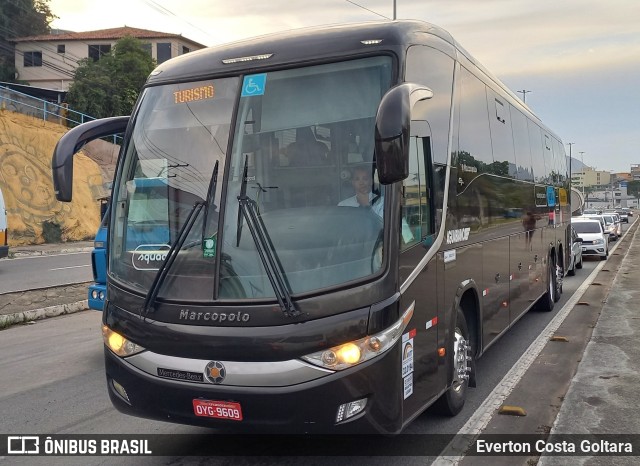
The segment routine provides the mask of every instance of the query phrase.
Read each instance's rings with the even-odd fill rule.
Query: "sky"
[[[525,95],[526,102],[533,112],[566,143],[567,156],[570,148],[574,158],[596,169],[617,172],[629,172],[631,164],[640,164],[640,0],[396,0],[397,19],[418,19],[438,25],[446,30],[471,54],[519,96]],[[51,26],[78,32],[127,26],[180,34],[207,47],[278,31],[328,24],[382,20],[393,17],[393,0],[354,0],[360,7],[347,0],[120,0],[49,0],[48,5],[57,18]]]

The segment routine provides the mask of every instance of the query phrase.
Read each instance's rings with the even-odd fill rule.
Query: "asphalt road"
[[[92,281],[91,258],[91,252],[76,252],[72,253],[50,255],[19,257],[11,259],[4,259],[0,261],[0,294],[13,292]]]
[[[103,361],[103,347],[100,335],[100,313],[88,311],[63,317],[44,320],[31,325],[17,326],[0,332],[0,379],[2,383],[0,394],[0,432],[27,434],[171,434],[171,438],[187,456],[193,445],[192,435],[214,433],[211,430],[128,417],[116,411],[109,401],[105,385]],[[600,261],[591,259],[584,261],[584,268],[577,271],[576,277],[565,277],[563,297],[552,313],[530,311],[478,361],[478,388],[470,390],[466,406],[462,413],[454,418],[437,417],[428,411],[407,428],[406,433],[421,434],[457,433],[511,367]],[[11,457],[11,464],[203,464],[205,459],[186,456],[159,458],[105,457],[37,457],[25,458]],[[282,464],[344,464],[344,458],[315,458],[236,456],[206,459],[206,464]],[[349,458],[349,463],[364,464],[388,464],[392,459],[388,457],[363,457]],[[403,456],[393,459],[394,463],[405,465],[428,464],[429,458]],[[262,449],[267,456],[269,448],[262,444],[258,446],[242,445],[238,448],[252,449],[253,456]],[[367,445],[363,444],[363,455],[367,455]],[[333,445],[328,440],[327,450]]]

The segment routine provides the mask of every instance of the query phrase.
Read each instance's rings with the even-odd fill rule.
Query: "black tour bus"
[[[568,262],[569,188],[563,143],[508,90],[481,66],[444,30],[420,21],[392,21],[297,30],[188,53],[159,65],[150,75],[132,115],[92,121],[70,130],[57,144],[52,163],[57,199],[68,202],[72,198],[73,156],[89,140],[126,130],[113,186],[108,245],[108,299],[102,316],[107,384],[111,400],[118,410],[136,416],[238,431],[398,433],[429,406],[451,416],[462,410],[468,387],[475,385],[475,360],[533,306],[551,312],[561,292],[564,267]]]

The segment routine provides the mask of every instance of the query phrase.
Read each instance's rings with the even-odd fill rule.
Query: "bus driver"
[[[351,182],[355,192],[355,195],[339,202],[338,206],[357,207],[370,207],[379,217],[383,218],[383,211],[384,199],[379,195],[372,193],[372,178],[370,170],[367,166],[358,166],[353,169],[351,178]]]

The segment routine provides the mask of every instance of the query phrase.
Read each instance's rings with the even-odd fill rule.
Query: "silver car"
[[[583,265],[582,251],[582,247],[583,239],[579,237],[572,224],[569,228],[570,228],[571,245],[570,263],[567,272],[568,276],[574,276],[576,272],[576,269],[582,269]]]
[[[617,214],[609,213],[601,215],[605,221],[606,229],[608,229],[611,239],[615,240],[622,235],[622,230],[621,223]]]

